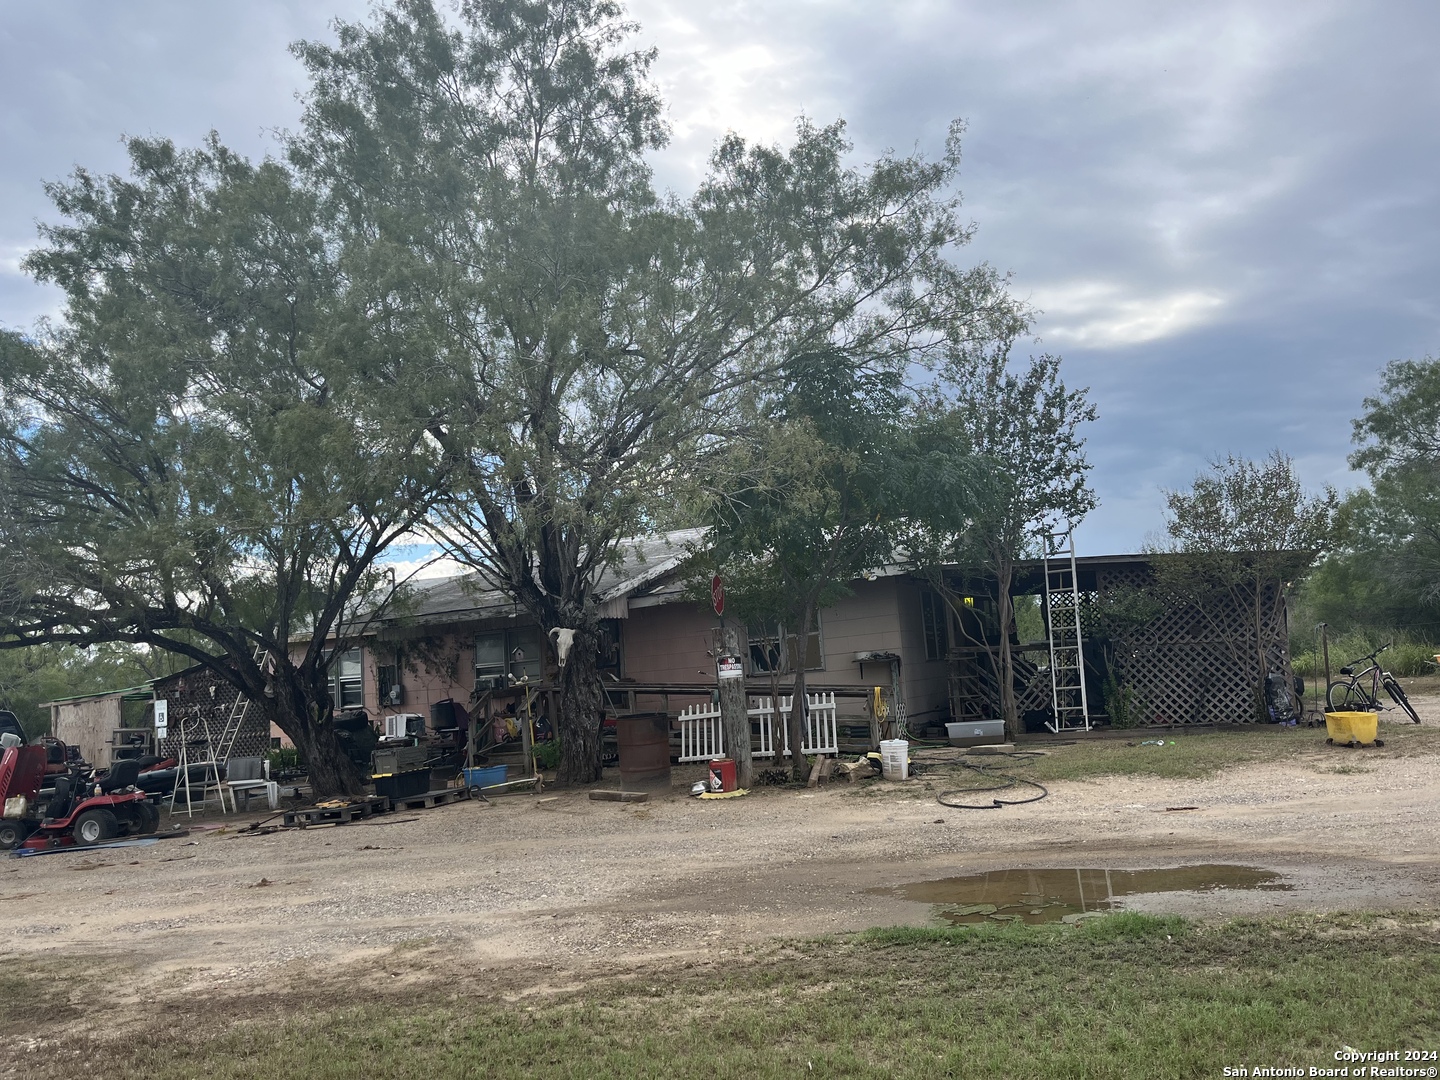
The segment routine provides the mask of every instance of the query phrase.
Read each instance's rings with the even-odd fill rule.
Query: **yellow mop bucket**
[[[1370,711],[1346,711],[1342,712],[1327,712],[1325,716],[1329,741],[1335,744],[1352,745],[1368,745],[1377,743],[1378,714]]]

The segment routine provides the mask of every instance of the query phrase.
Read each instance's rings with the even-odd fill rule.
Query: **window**
[[[921,594],[921,615],[925,646],[925,655],[927,660],[945,660],[949,645],[948,620],[948,609],[942,598],[932,591],[927,590]]]
[[[364,708],[362,652],[360,648],[355,648],[333,655],[330,660],[330,673],[332,701],[336,709]]]
[[[531,629],[499,632],[477,636],[475,643],[475,673],[477,689],[502,687],[526,678],[531,683],[539,682],[543,675],[543,649],[538,629]]]
[[[761,627],[749,634],[750,670],[752,674],[763,674],[798,670],[800,658],[799,635],[787,632],[782,625],[772,624],[767,627]],[[818,617],[817,623],[806,640],[803,660],[806,670],[824,670],[823,653]],[[785,643],[786,654],[782,661],[780,646],[782,639]]]

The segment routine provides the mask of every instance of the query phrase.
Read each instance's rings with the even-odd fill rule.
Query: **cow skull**
[[[576,631],[574,629],[556,627],[550,631],[549,636],[556,653],[559,667],[563,669],[566,665],[573,643]]]

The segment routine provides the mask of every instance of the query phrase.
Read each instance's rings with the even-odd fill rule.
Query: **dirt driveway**
[[[1190,863],[1236,863],[1278,870],[1292,890],[1157,894],[1132,901],[1137,908],[1223,915],[1298,910],[1440,908],[1440,756],[1427,753],[1362,760],[1322,748],[1286,763],[1243,766],[1204,780],[1098,779],[1054,783],[1044,802],[992,811],[946,810],[920,782],[799,790],[761,789],[741,800],[698,801],[681,794],[633,805],[590,801],[582,792],[470,802],[348,826],[260,835],[218,830],[148,846],[0,861],[0,899],[6,906],[9,954],[57,953],[122,959],[176,986],[243,986],[290,970],[315,970],[409,949],[470,970],[520,963],[570,969],[640,962],[685,962],[764,939],[927,921],[934,913],[889,891],[896,884],[1017,866],[1142,868]]]

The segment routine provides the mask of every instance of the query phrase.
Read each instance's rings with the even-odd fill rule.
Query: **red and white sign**
[[[718,616],[723,616],[725,603],[725,593],[721,577],[717,574],[712,577],[711,585],[712,603],[715,611]]]
[[[744,677],[743,666],[739,658],[728,656],[720,656],[717,661],[717,676],[719,680],[741,679]]]

